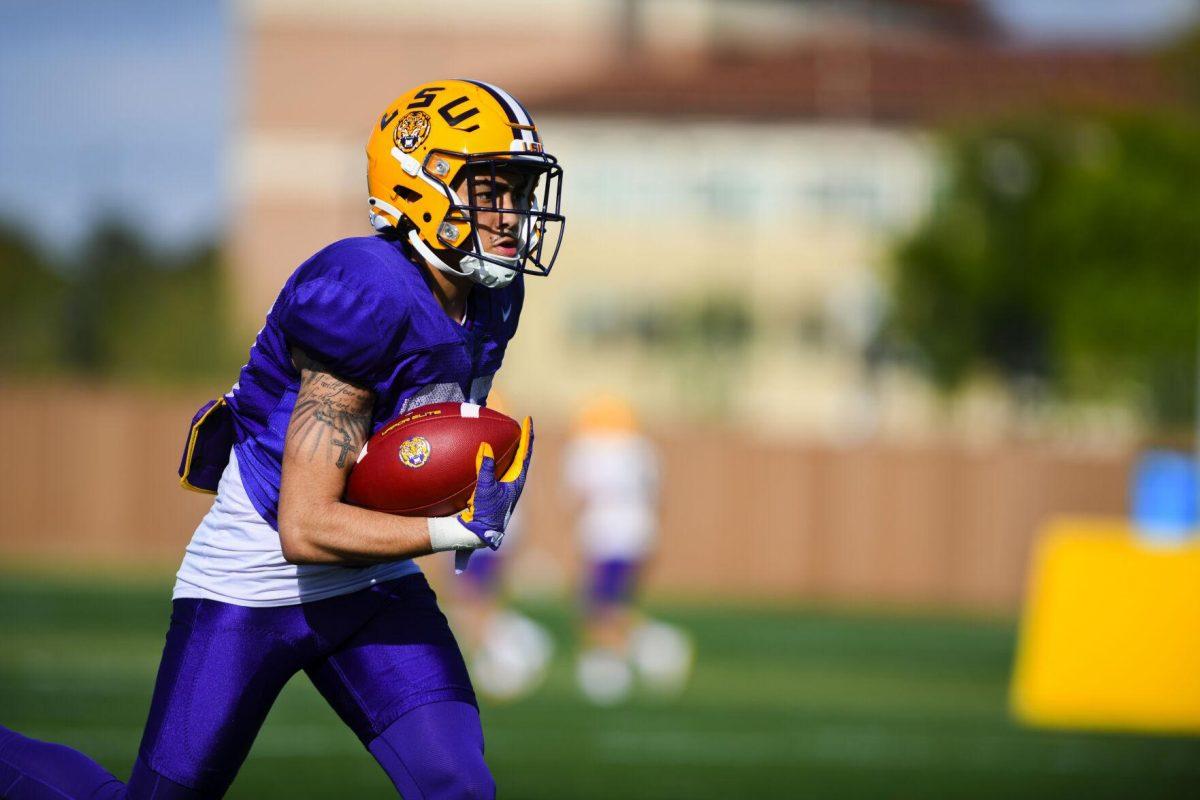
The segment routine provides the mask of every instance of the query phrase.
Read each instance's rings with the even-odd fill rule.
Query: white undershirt
[[[419,572],[419,568],[411,559],[363,567],[352,567],[337,565],[294,565],[284,559],[278,534],[255,510],[243,486],[236,456],[233,452],[220,481],[216,498],[191,539],[177,575],[173,598],[202,598],[251,607],[288,606],[354,592],[380,582]]]

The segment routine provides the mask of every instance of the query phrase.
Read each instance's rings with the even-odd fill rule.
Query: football
[[[476,456],[481,443],[489,443],[495,458],[497,475],[502,475],[512,463],[520,440],[520,424],[499,412],[470,403],[438,403],[421,407],[384,425],[366,442],[348,479],[345,500],[352,504],[402,516],[446,516],[465,509],[476,482]]]

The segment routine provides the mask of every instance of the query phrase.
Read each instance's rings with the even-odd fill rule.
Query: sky
[[[0,0],[0,216],[26,226],[47,244],[64,251],[76,246],[94,221],[108,214],[127,218],[160,244],[184,245],[219,235],[229,216],[225,156],[238,101],[232,0],[89,0]],[[1200,0],[986,0],[999,20],[1029,40],[1149,40],[1179,28],[1182,20],[1195,17]]]
[[[1196,0],[987,0],[986,4],[997,18],[1015,32],[1027,39],[1038,40],[1077,40],[1146,41],[1168,35],[1189,20],[1195,20],[1200,3]]]
[[[212,236],[225,221],[223,158],[234,104],[230,77],[233,52],[229,11],[220,0],[169,2],[158,0],[0,0],[0,216],[32,226],[47,243],[59,247],[72,247],[100,215],[121,215],[162,243],[185,244]]]

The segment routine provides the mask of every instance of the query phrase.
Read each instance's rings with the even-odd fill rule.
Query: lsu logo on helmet
[[[407,114],[397,123],[394,135],[395,144],[405,153],[411,153],[422,143],[429,134],[431,127],[431,123],[429,115],[422,111],[416,110]]]
[[[559,250],[565,219],[561,212],[562,169],[554,156],[546,152],[537,128],[525,107],[501,88],[480,81],[457,79],[424,83],[392,101],[380,117],[367,143],[368,202],[372,227],[401,236],[420,257],[436,269],[493,288],[504,286],[519,273],[548,275]],[[514,176],[524,189],[503,212],[515,219],[516,255],[501,255],[486,251],[481,238],[478,214],[495,212],[494,199],[476,199],[475,182],[495,181],[498,175]]]
[[[431,446],[426,438],[417,436],[406,440],[401,444],[398,452],[399,460],[406,466],[412,468],[420,468],[426,464],[431,453]]]

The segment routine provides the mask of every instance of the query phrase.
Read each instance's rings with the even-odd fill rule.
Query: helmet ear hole
[[[418,201],[422,198],[422,194],[410,188],[400,185],[395,185],[393,188],[394,195],[408,202],[414,202]]]
[[[432,221],[432,215],[427,212],[423,214],[423,221],[427,223]]]

